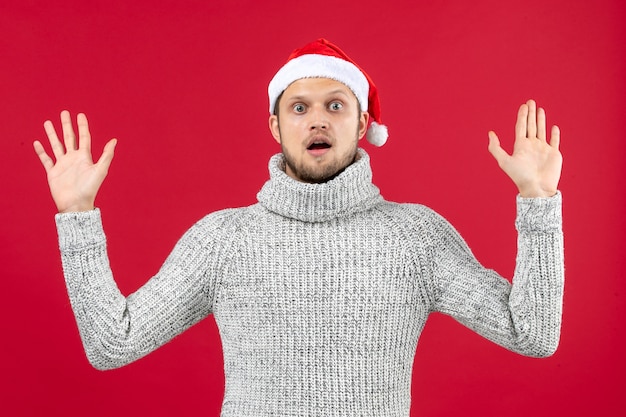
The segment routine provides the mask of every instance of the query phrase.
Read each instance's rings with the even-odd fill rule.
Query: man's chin
[[[353,156],[339,160],[332,158],[310,158],[303,158],[305,162],[301,161],[297,164],[283,149],[283,154],[285,158],[286,168],[286,173],[291,177],[301,182],[317,184],[325,183],[335,178],[339,175],[350,165],[355,161],[358,154],[356,149]]]
[[[294,170],[291,166],[291,176],[301,182],[317,184],[325,183],[333,179],[343,172],[346,167],[339,166],[336,164],[332,164],[327,166],[306,167],[300,167]]]

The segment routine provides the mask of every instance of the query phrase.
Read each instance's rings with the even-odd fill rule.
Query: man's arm
[[[433,310],[449,315],[486,338],[517,353],[534,357],[544,357],[553,354],[559,343],[561,322],[564,273],[563,264],[563,238],[561,224],[561,196],[559,192],[555,196],[546,198],[526,198],[518,197],[516,225],[518,232],[518,246],[515,271],[511,283],[495,271],[483,267],[474,256],[465,242],[458,233],[445,219],[433,212],[423,218],[427,232],[422,234],[427,243],[429,263],[427,269],[434,285],[434,301]]]
[[[556,125],[552,127],[549,144],[546,137],[546,115],[544,109],[537,107],[534,100],[530,100],[519,108],[515,130],[515,141],[512,156],[503,150],[497,136],[494,131],[489,131],[489,150],[505,173],[513,180],[523,198],[550,197],[556,194],[562,166],[562,156],[559,150],[560,136],[560,130]]]
[[[489,150],[502,168],[518,187],[516,227],[518,231],[518,252],[512,285],[494,271],[482,267],[458,233],[443,219],[434,218],[432,228],[439,232],[432,237],[437,253],[432,264],[437,294],[435,309],[452,316],[485,337],[509,349],[525,355],[541,357],[551,355],[557,347],[560,333],[564,274],[561,205],[561,196],[557,189],[563,159],[558,149],[560,136],[559,127],[553,126],[549,144],[546,139],[545,110],[537,108],[533,99],[520,106],[515,129],[514,153],[510,155],[502,149],[495,133],[489,132],[490,141]]]
[[[212,308],[214,282],[222,257],[214,254],[219,248],[209,237],[218,237],[222,219],[215,216],[203,220],[190,229],[180,240],[158,273],[137,291],[127,297],[119,291],[110,268],[99,209],[94,209],[95,197],[106,175],[112,159],[116,140],[109,141],[97,163],[93,163],[91,155],[91,140],[86,117],[80,113],[77,118],[79,141],[76,140],[69,113],[65,110],[61,114],[63,144],[59,139],[50,121],[45,121],[44,125],[56,162],[47,154],[40,142],[35,142],[34,147],[47,173],[51,193],[59,211],[56,220],[64,274],[68,292],[86,354],[91,364],[98,369],[110,369],[125,365],[151,352],[209,314]]]
[[[102,227],[99,209],[83,212],[57,214],[56,218],[63,268],[67,289],[87,358],[94,367],[103,370],[116,368],[137,360],[158,348],[212,312],[215,284],[223,268],[225,240],[222,231],[229,217],[220,214],[207,216],[190,228],[178,242],[158,272],[134,293],[124,296],[118,289],[108,261],[106,240]]]

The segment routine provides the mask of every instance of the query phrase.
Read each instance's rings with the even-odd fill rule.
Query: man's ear
[[[273,114],[271,115],[270,115],[268,123],[269,123],[269,128],[275,140],[280,144],[281,142],[280,135],[280,131],[278,121],[278,116],[274,114]]]
[[[363,138],[366,134],[369,120],[369,113],[367,112],[361,112],[361,114],[359,118],[359,123],[358,136],[359,140]]]

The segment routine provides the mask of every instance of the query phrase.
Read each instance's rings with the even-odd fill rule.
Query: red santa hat
[[[288,61],[275,75],[268,86],[269,104],[269,112],[273,114],[277,99],[290,84],[299,79],[306,78],[328,78],[341,82],[351,89],[358,101],[362,110],[368,112],[370,116],[370,124],[367,131],[366,137],[369,142],[376,146],[381,146],[386,142],[388,135],[387,127],[381,123],[379,98],[377,89],[369,76],[338,47],[325,39],[321,38],[293,51],[289,57]]]

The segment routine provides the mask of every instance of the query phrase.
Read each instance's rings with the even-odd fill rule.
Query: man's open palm
[[[34,148],[47,174],[48,181],[52,196],[59,212],[66,212],[85,211],[93,209],[96,195],[107,173],[113,157],[116,139],[111,139],[105,146],[102,154],[98,161],[94,164],[91,153],[91,139],[86,116],[81,113],[77,115],[78,141],[74,132],[69,112],[64,110],[61,115],[63,138],[63,144],[59,139],[51,121],[45,121],[44,127],[54,155],[55,161],[47,154],[41,142],[34,141]]]
[[[493,131],[489,132],[489,150],[505,173],[512,179],[517,186],[522,197],[549,197],[556,193],[561,173],[562,161],[562,156],[559,150],[560,136],[560,129],[556,126],[552,127],[549,143],[546,136],[546,118],[545,111],[541,108],[537,109],[536,104],[532,99],[520,106],[515,127],[515,141],[512,155],[510,155],[500,146],[500,142],[497,136]]]

